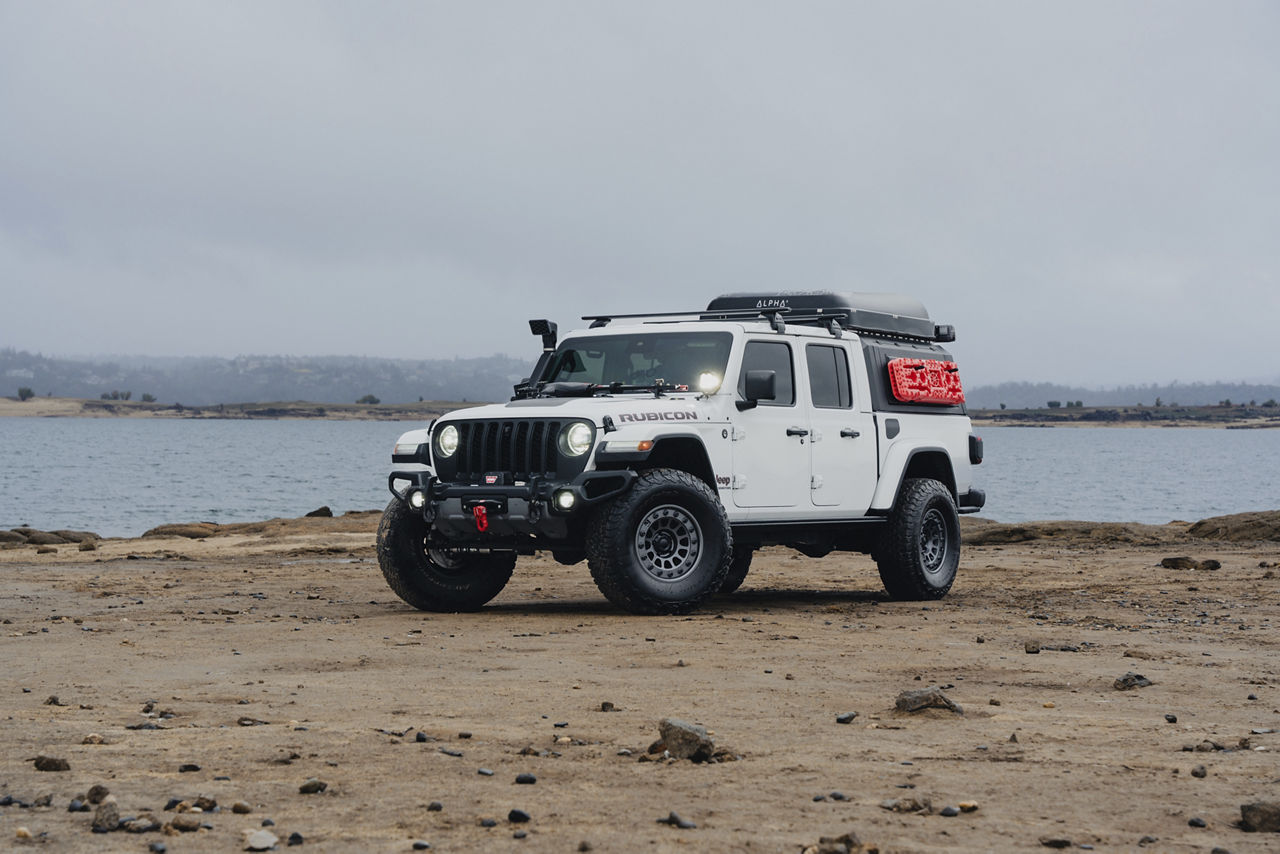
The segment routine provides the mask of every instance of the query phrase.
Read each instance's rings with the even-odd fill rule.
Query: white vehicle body
[[[879,552],[907,482],[927,481],[952,504],[932,496],[933,526],[949,529],[951,515],[980,509],[985,496],[974,487],[972,466],[981,461],[981,442],[972,436],[957,377],[947,398],[901,401],[894,370],[956,371],[949,355],[935,342],[953,335],[948,327],[934,327],[918,303],[889,296],[812,294],[723,296],[704,312],[636,318],[596,318],[592,328],[574,332],[558,343],[544,330],[544,358],[511,402],[452,411],[424,430],[409,431],[397,443],[390,483],[395,496],[422,516],[424,534],[440,550],[524,553],[547,548],[567,563],[583,558],[608,527],[599,517],[655,471],[674,472],[707,485],[728,530],[726,565],[764,544],[785,544],[815,556],[836,549]],[[645,520],[667,526],[677,539],[687,531],[695,550],[707,542],[703,528],[722,526],[709,516],[701,523],[664,510],[678,522],[651,513],[613,547],[659,558],[653,578],[637,577],[646,597],[662,598],[669,587],[646,585],[655,578],[662,582],[667,553],[684,554],[667,539],[645,540]],[[660,606],[635,606],[635,595],[611,595],[608,582],[600,587],[618,603],[647,613],[683,610],[717,591],[705,589]],[[645,376],[637,381],[620,382],[617,364],[622,360]],[[958,524],[953,548],[946,560],[958,560]],[[927,583],[917,593],[934,595]],[[686,569],[679,562],[667,575]],[[676,376],[652,376],[668,369]]]

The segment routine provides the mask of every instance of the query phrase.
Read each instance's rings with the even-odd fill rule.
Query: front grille
[[[459,446],[457,454],[457,481],[479,482],[485,474],[500,473],[506,475],[508,483],[515,481],[525,481],[535,475],[546,476],[552,475],[557,471],[558,457],[557,441],[562,421],[503,420],[477,420],[455,422],[459,432]]]

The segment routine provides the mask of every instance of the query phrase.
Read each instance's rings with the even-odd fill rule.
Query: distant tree
[[[1270,398],[1261,405],[1264,407],[1272,408],[1277,406],[1277,402],[1275,398]]]
[[[1162,405],[1162,401],[1161,397],[1157,396],[1154,403],[1155,407],[1160,408]]]
[[[1056,409],[1061,407],[1061,401],[1054,400],[1050,400],[1048,403],[1048,407],[1052,409]]]
[[[1078,399],[1075,403],[1076,408],[1082,408],[1083,406],[1083,401]]]
[[[149,393],[143,393],[140,398],[142,402],[147,403],[152,403],[156,401],[155,397]]]
[[[1230,407],[1233,405],[1231,400],[1228,398],[1220,401],[1220,406],[1225,407]]]
[[[104,392],[100,394],[100,399],[104,400],[108,400],[112,399],[110,392]]]
[[[380,403],[380,399],[372,394],[367,394],[356,401],[357,404],[361,404],[376,405]]]
[[[131,391],[126,391],[121,393],[121,400],[127,401],[131,399],[132,393]]]
[[[1006,409],[1006,404],[1004,403],[1000,403],[999,407],[1002,411]]]
[[[20,401],[25,401],[31,399],[34,395],[33,390],[29,387],[20,387],[18,390],[18,397]]]

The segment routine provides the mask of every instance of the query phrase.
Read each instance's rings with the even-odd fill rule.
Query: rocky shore
[[[131,541],[25,528],[0,539],[3,745],[0,749],[0,847],[6,850],[202,852],[251,850],[348,851],[777,851],[1114,850],[1263,852],[1280,846],[1280,511],[1161,526],[1056,522],[1011,526],[965,518],[966,549],[956,590],[940,603],[894,603],[884,598],[871,561],[847,554],[813,561],[780,549],[762,552],[741,592],[687,618],[641,618],[617,612],[597,593],[584,567],[525,558],[504,594],[478,614],[415,613],[393,596],[381,579],[372,548],[377,512],[242,524],[168,526]]]

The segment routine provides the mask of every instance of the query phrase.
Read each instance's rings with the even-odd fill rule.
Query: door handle
[[[859,431],[849,428],[845,428],[841,430],[840,435],[843,438],[857,438],[861,435]]]
[[[809,430],[799,427],[793,427],[788,428],[786,431],[786,436],[798,436],[803,437],[809,434]]]

